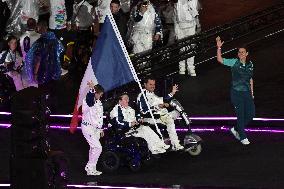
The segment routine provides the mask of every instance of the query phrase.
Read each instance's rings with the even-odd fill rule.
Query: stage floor
[[[281,133],[271,132],[248,132],[248,137],[252,144],[248,146],[243,146],[227,131],[216,127],[215,131],[210,131],[196,132],[204,141],[202,145],[204,149],[199,156],[193,157],[184,152],[169,152],[154,160],[149,166],[144,166],[139,172],[133,173],[128,168],[123,167],[113,173],[105,173],[100,176],[86,176],[84,169],[88,156],[88,146],[79,129],[73,136],[66,130],[51,129],[50,133],[52,145],[55,149],[64,151],[69,160],[69,183],[79,185],[95,184],[99,186],[107,186],[157,188],[172,188],[223,189],[232,189],[236,188],[249,189],[282,189],[284,185],[283,177],[284,151],[283,144],[284,140],[283,129]],[[0,178],[0,183],[9,183],[9,142],[8,137],[11,130],[2,128],[0,131],[0,157],[1,161]],[[184,134],[184,132],[179,132],[180,139]],[[101,168],[99,163],[98,169]]]

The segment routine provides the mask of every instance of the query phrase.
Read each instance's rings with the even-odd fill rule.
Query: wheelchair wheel
[[[194,145],[186,149],[185,149],[190,155],[195,156],[199,155],[201,153],[202,149],[202,148],[201,144],[197,144],[195,145]]]
[[[112,172],[116,171],[119,167],[120,163],[120,159],[117,154],[111,151],[105,151],[107,152],[103,153],[102,158],[102,162],[103,170],[107,172]]]
[[[189,153],[190,155],[195,156],[199,155],[201,153],[202,149],[201,142],[202,144],[202,139],[197,135],[191,133],[191,134],[186,135],[184,139],[184,143],[185,151]]]
[[[134,159],[130,161],[129,162],[129,167],[131,171],[136,172],[140,170],[141,168],[141,161],[135,161],[135,159]]]

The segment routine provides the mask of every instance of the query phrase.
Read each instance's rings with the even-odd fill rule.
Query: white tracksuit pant
[[[132,39],[134,43],[133,49],[133,53],[138,53],[153,49],[152,48],[153,42],[153,32],[148,30],[145,28],[143,29],[135,29],[135,31],[133,33]]]
[[[184,27],[183,28],[184,24],[183,25],[176,23],[175,26],[175,30],[176,38],[178,39],[182,39],[189,36],[194,35],[196,32],[196,27],[195,23],[192,27]],[[187,68],[190,75],[192,76],[196,76],[194,62],[194,57],[191,57],[186,60],[183,60],[179,62],[179,73],[181,74],[185,74],[186,68]],[[186,49],[184,48],[181,50],[183,51]]]
[[[156,123],[160,123],[166,125],[168,134],[171,141],[171,144],[175,147],[180,146],[180,142],[177,135],[175,127],[174,119],[173,116],[176,116],[176,112],[175,112],[172,114],[171,112],[166,114],[159,119],[156,119]],[[154,124],[154,122],[152,118],[145,118],[144,121],[150,123],[150,124]]]
[[[147,8],[147,11],[143,14],[143,18],[139,22],[135,22],[131,39],[133,43],[133,52],[134,54],[153,49],[152,48],[153,42],[153,37],[155,33],[155,26],[156,28],[155,22],[156,12],[154,8],[151,3],[150,3]],[[135,10],[138,8],[136,7],[134,10]]]
[[[138,133],[133,136],[138,137],[140,137],[146,140],[148,147],[152,154],[163,153],[165,152],[165,144],[153,130],[147,126],[144,126],[142,125],[137,129]]]
[[[101,131],[99,129],[95,128],[90,125],[87,125],[81,124],[82,130],[83,135],[87,141],[90,147],[89,152],[89,162],[88,160],[87,166],[93,167],[96,171],[96,165],[100,155],[102,151],[102,146],[99,140]]]

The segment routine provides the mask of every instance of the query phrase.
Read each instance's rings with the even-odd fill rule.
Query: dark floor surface
[[[70,135],[68,131],[56,130],[52,130],[50,133],[53,145],[59,149],[64,150],[69,159],[70,177],[70,183],[75,184],[84,184],[90,182],[97,182],[102,185],[137,186],[150,186],[154,187],[162,186],[167,187],[175,185],[179,185],[185,187],[209,187],[237,188],[282,189],[284,185],[284,175],[283,171],[284,159],[284,150],[283,146],[284,138],[284,134],[260,133],[249,133],[248,136],[252,144],[247,147],[243,146],[238,142],[227,132],[208,132],[198,133],[204,140],[202,153],[198,157],[193,157],[186,153],[178,152],[170,152],[164,155],[160,158],[154,160],[150,166],[146,166],[140,171],[136,173],[132,173],[128,168],[123,167],[114,173],[106,173],[98,177],[85,176],[84,166],[87,160],[88,146],[79,130],[75,135]],[[9,143],[6,136],[9,136],[9,129],[1,129],[0,136],[1,161],[0,178],[0,183],[9,183],[9,178],[8,173]]]
[[[191,157],[185,153],[170,153],[159,159],[151,166],[146,168],[138,173],[131,173],[127,170],[122,170],[113,174],[105,174],[96,181],[111,184],[152,184],[171,185],[194,186],[243,187],[241,188],[283,188],[284,184],[283,179],[283,159],[284,151],[281,144],[283,141],[283,135],[268,134],[256,135],[249,136],[253,144],[248,147],[243,147],[237,142],[227,133],[204,133],[199,135],[205,140],[204,145],[204,150],[200,156],[196,157]],[[73,182],[79,182],[87,178],[82,176],[80,172],[73,175],[79,180]],[[78,166],[76,170],[80,170]]]

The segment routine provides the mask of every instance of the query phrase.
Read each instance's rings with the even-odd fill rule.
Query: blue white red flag
[[[72,120],[70,126],[70,131],[74,132],[78,124],[78,117],[79,109],[81,106],[85,97],[89,90],[87,83],[89,81],[93,81],[94,84],[99,84],[103,87],[105,91],[109,91],[115,88],[128,83],[134,80],[137,76],[129,57],[122,39],[119,33],[119,31],[111,14],[108,14],[105,19],[103,26],[96,43],[95,49],[94,49],[83,78],[82,80],[74,110]]]

